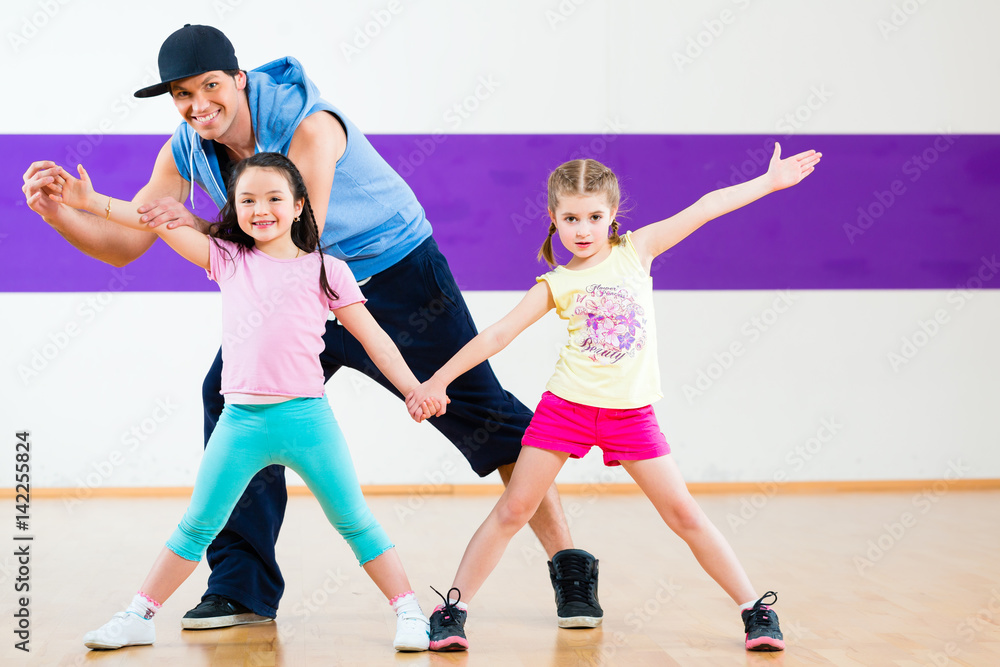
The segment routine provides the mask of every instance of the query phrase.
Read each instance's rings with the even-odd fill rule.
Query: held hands
[[[431,416],[443,416],[446,412],[446,407],[450,400],[445,393],[446,387],[435,381],[433,377],[412,391],[405,397],[406,407],[413,419],[419,422]]]
[[[88,206],[92,203],[95,193],[90,177],[82,165],[78,163],[77,168],[80,178],[75,178],[62,167],[58,167],[57,193],[48,195],[50,199],[76,209],[88,210]]]
[[[418,423],[433,416],[437,416],[445,413],[444,403],[437,403],[433,398],[429,398],[415,405],[413,409],[407,408],[410,413],[411,418]],[[408,396],[413,396],[413,391]]]
[[[766,176],[770,179],[772,191],[784,189],[797,184],[812,172],[822,157],[821,153],[811,150],[803,152],[785,159],[780,158],[780,144],[776,142],[774,152],[771,158]]]
[[[32,210],[44,218],[51,218],[59,211],[59,202],[51,197],[58,194],[62,191],[63,179],[59,174],[62,168],[53,161],[38,161],[31,164],[23,175],[23,182],[22,191],[26,198],[26,202]]]

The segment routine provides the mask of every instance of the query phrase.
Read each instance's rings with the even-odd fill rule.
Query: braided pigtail
[[[622,240],[618,232],[619,224],[616,218],[612,223],[610,227],[609,244],[612,246],[616,246],[621,244]]]
[[[304,211],[308,211],[310,219],[312,223],[312,229],[315,241],[307,252],[318,251],[321,260],[320,269],[320,283],[322,291],[330,298],[335,300],[339,299],[339,295],[332,288],[329,284],[325,267],[324,255],[316,218],[307,194],[305,201]]]
[[[552,244],[552,238],[556,230],[555,222],[551,222],[549,228],[548,235],[538,254],[538,259],[546,261],[550,266],[554,266],[557,264],[555,260]]]

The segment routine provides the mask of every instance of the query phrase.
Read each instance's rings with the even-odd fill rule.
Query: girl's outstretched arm
[[[488,359],[503,349],[524,330],[539,319],[555,306],[547,282],[538,283],[528,291],[519,304],[500,320],[483,331],[470,341],[427,381],[410,394],[405,394],[407,408],[415,418],[423,402],[429,400],[436,401],[442,406],[437,415],[445,414],[446,388],[454,379]]]
[[[744,206],[768,194],[797,184],[812,172],[822,155],[812,149],[782,160],[780,156],[780,146],[777,142],[766,174],[746,182],[710,192],[689,207],[669,218],[643,227],[632,233],[632,240],[646,267],[650,266],[654,258],[675,245],[708,221]]]
[[[369,357],[388,380],[405,397],[421,385],[406,363],[394,342],[375,320],[363,303],[355,303],[336,309],[334,312],[339,322],[361,343]],[[447,398],[437,405],[431,401],[418,403],[412,417],[418,422],[427,417],[442,413]]]
[[[116,200],[96,192],[88,174],[82,165],[78,165],[79,178],[74,177],[64,169],[60,168],[60,174],[65,180],[61,195],[48,195],[51,199],[107,219],[125,227],[142,231],[156,233],[179,254],[193,263],[207,270],[209,269],[209,237],[193,227],[181,226],[168,230],[165,224],[151,230],[148,225],[141,220],[140,215],[128,201]]]

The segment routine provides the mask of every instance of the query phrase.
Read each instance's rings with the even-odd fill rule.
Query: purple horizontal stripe
[[[870,135],[811,135],[785,139],[784,155],[815,147],[825,155],[815,174],[797,187],[773,195],[711,223],[661,257],[653,271],[657,289],[922,289],[979,286],[976,276],[1000,249],[996,209],[1000,169],[1000,136]],[[623,229],[633,229],[675,213],[708,191],[764,172],[770,152],[767,136],[698,135],[382,135],[370,137],[378,150],[407,180],[422,203],[463,290],[523,290],[546,268],[534,259],[547,229],[544,188],[549,170],[568,159],[585,155],[604,161],[619,175],[626,198]],[[215,290],[203,273],[160,243],[122,272],[79,253],[29,209],[15,186],[32,160],[53,159],[69,165],[81,158],[101,192],[129,197],[147,181],[155,156],[167,137],[155,136],[1,135],[5,191],[0,249],[4,263],[0,291],[97,291],[124,288],[131,291]],[[207,216],[209,198],[197,190],[198,212]]]

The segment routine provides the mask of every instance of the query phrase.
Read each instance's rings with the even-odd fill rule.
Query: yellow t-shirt
[[[547,384],[547,390],[566,400],[596,407],[623,409],[643,407],[662,398],[655,343],[656,339],[652,294],[652,278],[643,266],[628,232],[620,245],[612,247],[611,254],[599,264],[582,270],[571,270],[560,266],[535,280],[548,282],[559,317],[568,321],[569,342],[561,351],[554,374]]]

